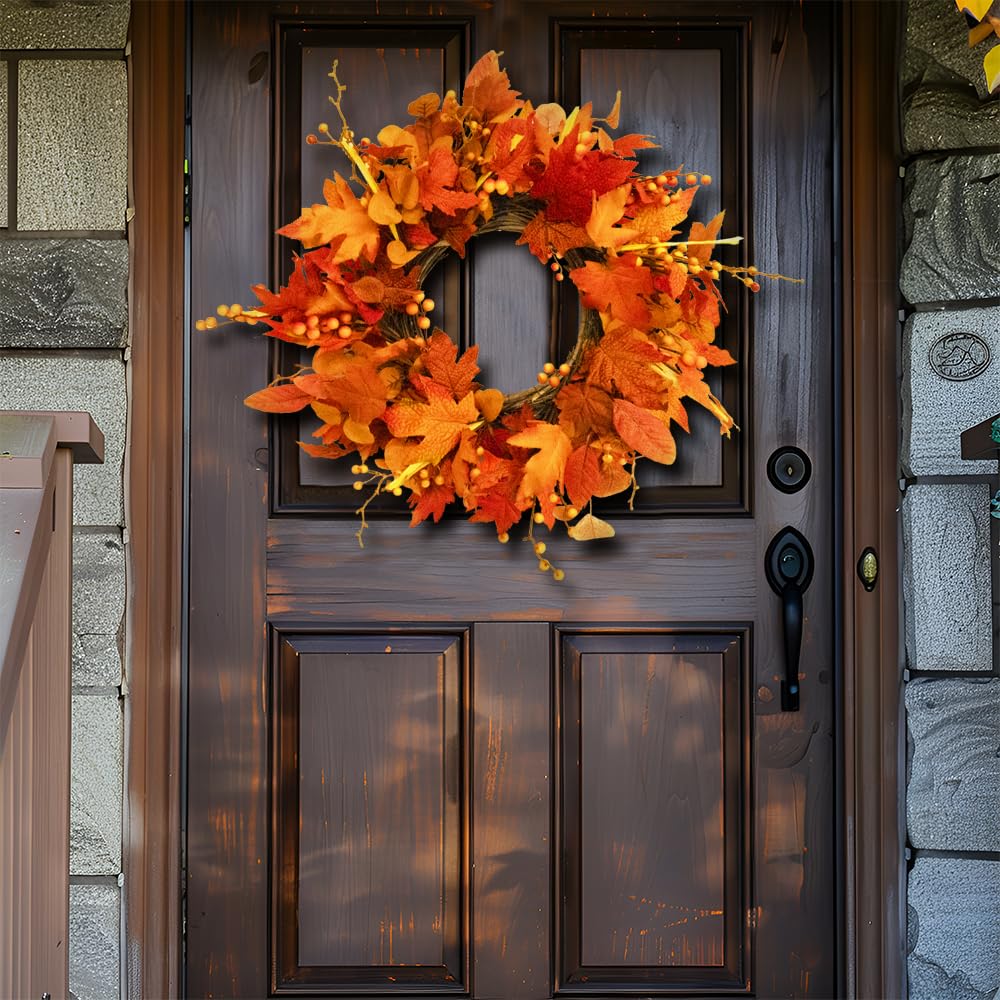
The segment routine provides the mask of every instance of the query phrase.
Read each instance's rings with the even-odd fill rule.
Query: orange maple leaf
[[[652,274],[648,268],[636,266],[637,255],[628,253],[617,257],[611,257],[605,262],[588,261],[581,267],[570,271],[570,277],[582,293],[582,301],[585,306],[604,312],[634,327],[644,328],[649,322],[650,314],[646,299],[654,292]]]
[[[442,485],[432,484],[426,487],[415,487],[408,498],[408,502],[413,508],[411,526],[415,526],[431,516],[435,523],[439,522],[448,505],[455,499],[454,489],[446,482]]]
[[[654,237],[665,240],[676,234],[678,225],[687,217],[694,197],[699,188],[689,187],[677,192],[669,204],[665,206],[656,203],[642,206],[635,212],[631,225],[643,238],[650,239]],[[691,239],[697,238],[691,235]]]
[[[527,224],[517,240],[516,245],[527,244],[531,253],[542,263],[547,263],[553,253],[562,254],[573,248],[591,246],[591,241],[586,231],[576,223],[566,221],[550,222],[542,210]]]
[[[526,429],[508,438],[507,444],[517,447],[539,449],[526,463],[523,476],[518,492],[518,502],[522,503],[532,498],[547,498],[552,492],[555,485],[562,481],[567,460],[572,450],[572,443],[559,425],[536,421]]]
[[[614,404],[614,420],[615,428],[624,443],[644,456],[664,465],[672,465],[676,458],[676,443],[665,422],[649,410],[637,406],[625,399],[615,399]]]
[[[452,217],[457,211],[470,208],[478,203],[478,196],[473,193],[455,189],[454,185],[458,177],[459,169],[450,150],[439,147],[431,150],[427,163],[421,165],[416,172],[420,185],[420,203],[427,212],[435,208]]]
[[[596,246],[610,248],[617,248],[631,241],[636,235],[636,230],[618,225],[622,220],[626,202],[630,193],[629,187],[624,185],[598,197],[594,194],[591,214],[586,226],[587,234]]]
[[[344,237],[334,253],[334,263],[366,257],[374,261],[380,243],[380,227],[374,222],[349,185],[338,173],[324,183],[324,197],[327,204],[306,207],[298,219],[278,230],[279,234],[300,240],[306,247],[315,247]]]
[[[358,424],[367,425],[381,416],[385,410],[388,397],[388,392],[385,383],[373,366],[365,362],[352,364],[343,375],[328,381],[324,397],[340,409],[348,412],[351,419]]]
[[[663,379],[650,366],[663,360],[660,352],[643,334],[627,327],[617,326],[608,330],[587,356],[587,384],[599,386],[609,392],[616,392],[640,404],[656,406],[664,389]]]
[[[483,122],[510,117],[524,102],[517,99],[520,92],[511,89],[508,74],[500,68],[498,54],[494,51],[490,51],[481,57],[470,71],[466,79],[463,92],[462,103],[479,111]]]
[[[402,438],[422,438],[419,447],[412,452],[416,460],[438,464],[459,441],[462,431],[478,420],[479,416],[473,394],[469,393],[457,404],[448,389],[424,378],[421,386],[429,395],[426,403],[415,400],[402,400],[388,409],[385,415],[385,422],[392,434]]]
[[[699,241],[698,243],[693,242],[689,244],[688,255],[689,259],[697,259],[703,265],[707,264],[711,257],[714,247],[713,243],[705,244],[700,241],[715,240],[724,221],[725,211],[719,213],[709,222],[707,226],[697,222],[692,223],[688,236],[689,241]]]
[[[465,351],[460,359],[456,361],[458,347],[444,332],[437,330],[431,337],[427,348],[423,355],[424,365],[434,381],[448,388],[456,400],[466,396],[475,387],[474,378],[480,370],[477,363],[478,347],[474,346]]]
[[[573,383],[561,389],[556,398],[556,404],[560,411],[560,424],[573,440],[585,439],[591,433],[602,434],[612,431],[613,425],[611,397],[602,389],[596,386],[577,383]]]

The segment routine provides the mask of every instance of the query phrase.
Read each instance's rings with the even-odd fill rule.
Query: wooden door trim
[[[129,437],[126,472],[128,580],[126,738],[126,840],[124,857],[128,996],[173,997],[181,990],[181,876],[182,590],[184,476],[184,251],[185,5],[181,0],[133,0],[130,25],[129,86],[129,205],[135,211],[128,228],[130,250],[129,321],[131,343]]]
[[[843,5],[841,69],[842,126],[841,197],[843,229],[841,451],[843,489],[841,659],[843,664],[839,734],[842,738],[840,852],[844,875],[841,963],[844,996],[866,998],[905,996],[905,895],[903,795],[905,791],[904,722],[902,717],[898,513],[897,253],[898,197],[897,5],[874,0],[857,0]],[[870,594],[861,586],[855,567],[863,550],[874,547],[879,561],[879,582]]]
[[[865,998],[903,995],[905,910],[902,803],[903,788],[897,523],[896,236],[898,214],[895,93],[896,5],[861,0],[843,6],[841,70],[843,272],[842,327],[842,632],[840,829],[843,885],[840,960],[843,996]],[[125,869],[130,993],[168,998],[180,994],[181,887],[182,579],[183,525],[184,312],[183,208],[185,4],[133,0],[130,70],[130,250],[131,405],[128,492],[129,570],[128,822]],[[858,556],[867,545],[878,551],[881,578],[873,593],[864,592],[854,571]]]

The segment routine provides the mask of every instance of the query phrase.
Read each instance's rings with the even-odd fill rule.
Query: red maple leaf
[[[600,464],[597,451],[585,443],[575,449],[567,460],[564,475],[564,483],[567,494],[574,505],[581,507],[588,503],[600,487],[601,481]]]
[[[599,196],[626,182],[635,166],[635,161],[594,149],[579,156],[575,153],[580,128],[578,124],[550,153],[547,168],[531,189],[531,196],[546,202],[546,215],[550,221],[572,221],[583,228],[591,215],[594,194]]]
[[[439,522],[448,505],[454,500],[455,495],[452,486],[447,483],[442,485],[432,484],[427,487],[421,487],[419,493],[415,490],[409,495],[408,502],[413,508],[411,526],[421,523],[428,517],[432,516],[435,523]]]

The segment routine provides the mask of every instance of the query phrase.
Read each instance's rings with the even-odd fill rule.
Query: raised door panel
[[[690,989],[742,992],[749,990],[751,959],[743,918],[748,899],[749,841],[745,828],[749,793],[747,678],[747,634],[742,629],[723,632],[563,633],[559,667],[561,723],[559,872],[561,910],[557,942],[559,991],[603,994],[630,991],[684,992]]]
[[[446,992],[464,989],[467,911],[463,903],[466,751],[463,741],[465,635],[461,634],[418,635],[387,633],[374,635],[324,634],[276,635],[274,765],[276,779],[274,893],[275,987],[276,991],[403,992],[416,987]]]

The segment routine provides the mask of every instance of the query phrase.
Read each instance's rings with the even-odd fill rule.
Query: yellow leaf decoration
[[[615,536],[615,529],[611,524],[589,513],[581,517],[579,521],[568,528],[568,535],[576,541],[588,541]]]

